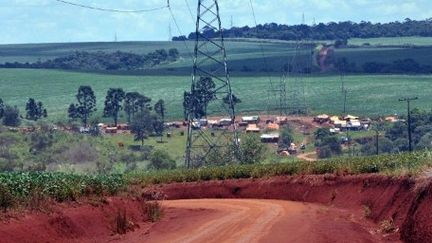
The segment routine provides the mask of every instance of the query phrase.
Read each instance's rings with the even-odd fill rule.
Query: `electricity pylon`
[[[233,96],[227,64],[226,50],[224,44],[224,39],[219,12],[218,0],[198,0],[198,4],[195,37],[195,44],[193,60],[193,69],[190,95],[193,100],[196,89],[197,82],[204,78],[211,78],[215,85],[214,89],[211,89],[209,97],[212,97],[208,105],[208,109],[218,116],[229,118],[229,125],[220,131],[211,131],[199,123],[202,116],[194,113],[194,102],[189,102],[187,116],[188,123],[187,140],[185,159],[185,163],[186,167],[197,166],[202,165],[213,151],[226,147],[233,158],[237,151],[239,142],[235,120],[235,101]]]

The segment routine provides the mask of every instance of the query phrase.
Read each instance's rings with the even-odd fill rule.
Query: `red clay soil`
[[[432,242],[432,188],[428,181],[420,183],[408,178],[391,178],[377,175],[347,176],[322,175],[318,176],[277,177],[264,179],[248,179],[169,184],[144,188],[142,196],[138,199],[130,197],[116,197],[97,202],[70,203],[53,205],[49,213],[29,213],[24,216],[0,221],[0,242],[168,242],[180,239],[179,234],[196,241],[236,241],[245,237],[243,241],[261,242],[285,242],[289,239],[295,242],[380,242],[384,241],[425,242]],[[143,199],[151,198],[156,192],[163,193],[168,201],[164,201],[164,218],[156,223],[148,223]],[[127,215],[127,235],[116,234],[118,217],[123,211]],[[379,226],[382,221],[388,226],[394,224],[394,232],[381,232],[385,227]],[[272,199],[270,200],[246,200],[240,201],[237,199]],[[187,201],[173,199],[207,199]],[[242,236],[234,232],[244,232]],[[201,230],[208,233],[202,235]],[[208,199],[223,199],[222,201]]]
[[[349,242],[364,242],[384,242],[381,236],[373,231],[372,227],[348,211],[315,204],[277,200],[247,199],[194,199],[190,200],[176,200],[162,202],[167,209],[203,209],[202,215],[207,215],[206,221],[188,218],[178,218],[157,224],[145,237],[141,238],[142,241],[159,243],[172,242],[215,242],[297,242],[301,243],[312,242]],[[210,216],[205,213],[209,210],[213,214]]]
[[[117,217],[125,212],[127,216],[127,231],[133,231],[139,229],[140,223],[144,228],[146,225],[142,223],[147,221],[147,215],[142,201],[129,198],[118,198],[117,197],[95,202],[59,204],[53,205],[49,208],[50,213],[29,213],[25,217],[11,218],[4,220],[0,223],[0,242],[4,243],[13,242],[101,242],[111,241],[118,238],[117,231]]]
[[[147,195],[152,191],[162,191],[168,199],[230,198],[244,198],[277,199],[315,203],[349,210],[357,215],[362,214],[375,223],[390,222],[395,226],[396,232],[387,236],[388,241],[400,239],[406,242],[432,242],[432,188],[428,182],[424,189],[419,192],[415,190],[415,181],[409,178],[393,178],[376,175],[346,176],[323,175],[319,176],[278,177],[266,179],[248,179],[170,184],[158,186],[148,190]]]

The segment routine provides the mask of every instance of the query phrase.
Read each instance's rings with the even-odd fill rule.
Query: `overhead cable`
[[[100,11],[108,12],[127,13],[136,13],[151,12],[161,10],[168,8],[169,8],[169,1],[167,1],[167,5],[162,6],[153,8],[145,9],[130,10],[124,9],[115,9],[99,7],[87,5],[82,4],[68,1],[64,0],[53,0],[64,4],[65,4],[77,7],[93,10]]]

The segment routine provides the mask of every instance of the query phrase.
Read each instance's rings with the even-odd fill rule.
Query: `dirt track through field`
[[[126,240],[131,242],[135,241],[156,242],[180,242],[184,243],[203,242],[325,242],[346,242],[349,236],[349,242],[381,242],[379,236],[375,234],[371,227],[361,223],[362,220],[357,218],[350,212],[321,205],[277,200],[226,199],[199,199],[195,200],[178,200],[162,202],[166,212],[165,218],[155,225],[144,235],[138,233]],[[197,212],[189,217],[185,215],[180,217],[174,213],[187,210]]]

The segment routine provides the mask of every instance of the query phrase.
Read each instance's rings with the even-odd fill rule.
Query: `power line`
[[[184,36],[179,25],[171,8],[169,4],[168,3],[167,9],[168,7],[169,12],[174,23],[180,36]],[[192,56],[191,49],[190,50],[189,46],[185,40],[183,39],[182,41],[186,49],[186,50],[192,59],[193,59],[193,54]]]
[[[77,7],[93,10],[100,11],[108,12],[127,13],[139,13],[156,11],[166,9],[164,8],[169,8],[169,1],[167,1],[167,5],[153,8],[146,9],[130,10],[115,9],[98,7],[86,5],[78,3],[76,3],[64,0],[53,0],[64,4],[65,4]]]
[[[190,6],[188,0],[185,0],[186,5],[190,15],[193,23],[195,24],[195,19],[194,14],[193,14]]]
[[[269,67],[267,58],[264,53],[264,49],[263,45],[261,41],[258,41],[260,48],[261,53],[263,60],[263,62],[265,69],[266,74],[270,84],[270,90],[268,90],[267,101],[267,108],[268,114],[272,108],[270,106],[270,92],[272,93],[275,91],[274,88],[272,79],[270,71],[268,67]],[[252,14],[254,21],[256,34],[256,38],[259,39],[259,36],[258,23],[256,18],[254,6],[252,0],[249,0],[249,3]]]

